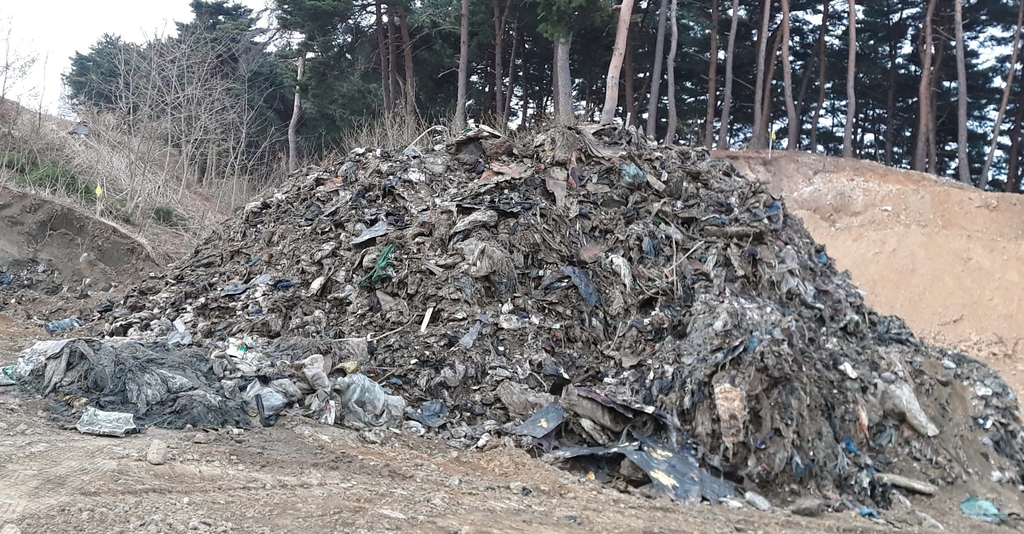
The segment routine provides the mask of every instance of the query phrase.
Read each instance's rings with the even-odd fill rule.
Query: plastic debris
[[[338,391],[340,398],[339,408],[342,419],[346,422],[372,426],[398,426],[401,422],[406,405],[405,400],[401,397],[386,394],[381,386],[364,375],[357,373],[338,378],[335,382],[334,388]]]
[[[17,384],[16,367],[15,365],[0,366],[0,386],[9,386]]]
[[[135,424],[131,413],[112,412],[102,411],[92,407],[87,407],[76,425],[77,430],[82,433],[106,436],[122,437],[139,431]]]
[[[961,511],[966,515],[973,518],[990,523],[997,524],[1001,523],[1007,519],[1009,515],[1000,511],[992,502],[981,499],[975,496],[971,496],[960,504]]]
[[[50,322],[44,325],[44,329],[49,335],[54,335],[62,333],[66,333],[77,328],[83,327],[84,325],[79,319],[71,317],[73,318],[68,318]]]
[[[422,404],[418,410],[407,409],[406,414],[409,418],[414,420],[430,428],[438,428],[445,424],[449,410],[448,406],[439,400],[435,399]]]

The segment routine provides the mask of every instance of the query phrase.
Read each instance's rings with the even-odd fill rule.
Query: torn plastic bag
[[[564,421],[565,417],[563,408],[557,401],[549,404],[539,410],[516,430],[516,434],[532,437],[536,439],[541,439],[555,430]]]
[[[1009,514],[1000,511],[992,502],[981,499],[975,496],[971,496],[960,504],[961,511],[966,515],[975,519],[995,524],[1000,524],[1008,518]]]
[[[23,350],[19,355],[14,371],[14,376],[17,381],[29,376],[33,370],[41,365],[48,359],[60,353],[65,347],[69,343],[74,340],[68,339],[63,340],[43,341],[36,341],[33,346]]]
[[[581,268],[572,266],[563,266],[562,272],[569,277],[580,292],[585,302],[591,306],[601,306],[601,301],[600,296],[587,271]]]
[[[121,437],[140,431],[133,421],[133,414],[127,413],[102,411],[90,406],[86,408],[76,425],[77,430],[86,434]]]
[[[720,499],[733,495],[735,486],[729,481],[716,478],[700,467],[691,449],[674,450],[645,441],[636,441],[625,444],[607,447],[572,447],[556,450],[543,457],[548,460],[563,460],[585,456],[599,456],[620,455],[624,456],[646,473],[654,486],[665,493],[674,500],[692,504],[699,503],[702,497],[713,504],[717,504]]]
[[[442,401],[436,399],[424,402],[418,410],[406,409],[406,415],[408,418],[419,422],[426,426],[433,428],[438,428],[444,424],[450,409]]]
[[[399,396],[387,395],[381,386],[368,377],[360,373],[356,373],[335,379],[334,389],[340,396],[339,411],[343,421],[350,423],[358,423],[371,426],[396,426],[401,422],[406,405],[405,400]]]
[[[291,401],[281,392],[267,385],[263,385],[257,380],[253,380],[245,390],[243,397],[256,403],[262,426],[272,426],[276,421],[277,416],[286,408],[291,404]]]
[[[9,365],[7,366],[0,367],[0,386],[8,386],[17,384],[17,379],[15,374],[16,370],[16,365]]]
[[[390,229],[389,224],[386,220],[380,220],[374,225],[362,231],[360,235],[351,241],[351,245],[357,245],[378,237],[380,237],[388,233]]]

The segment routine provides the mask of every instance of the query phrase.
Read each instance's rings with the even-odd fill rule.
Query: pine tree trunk
[[[469,23],[469,0],[461,0],[460,29],[460,55],[458,73],[457,103],[454,124],[455,131],[459,132],[465,129],[467,125],[466,109],[467,95],[468,67]]]
[[[853,137],[855,125],[856,111],[855,83],[856,69],[855,65],[857,49],[856,32],[856,9],[855,0],[848,0],[849,10],[849,18],[848,25],[849,33],[847,74],[846,87],[847,105],[846,122],[844,130],[843,158],[850,158],[854,157],[853,142]]]
[[[893,152],[892,148],[893,140],[893,128],[895,108],[895,87],[897,68],[896,60],[898,56],[896,36],[894,34],[892,26],[890,24],[890,36],[888,52],[889,56],[889,70],[886,105],[886,118],[884,139],[886,145],[885,149],[884,164],[887,166],[892,166],[892,160]],[[887,12],[891,19],[891,8]],[[891,0],[886,4],[891,6]]]
[[[570,52],[572,40],[572,33],[556,38],[554,49],[555,55],[555,65],[557,73],[557,84],[555,96],[557,119],[561,124],[571,124],[573,120],[572,81],[570,70]]]
[[[378,53],[380,56],[380,61],[382,77],[382,88],[384,104],[384,109],[389,111],[392,107],[392,99],[390,79],[390,74],[388,64],[387,41],[383,24],[381,1],[375,2],[375,30],[378,47]]]
[[[827,44],[826,40],[828,23],[828,16],[830,0],[823,0],[823,13],[819,36],[818,63],[819,70],[818,83],[818,98],[811,124],[810,135],[810,151],[816,153],[817,151],[817,133],[819,121],[822,109],[824,105],[826,90],[825,82],[826,68],[826,50]]]
[[[1011,143],[1008,156],[1008,169],[1004,191],[1010,193],[1019,193],[1020,179],[1019,165],[1020,159],[1020,149],[1021,125],[1024,120],[1024,102],[1021,101],[1024,96],[1024,91],[1018,91],[1014,123],[1010,135]]]
[[[511,0],[506,0],[504,12],[500,11],[499,0],[492,0],[493,13],[495,30],[495,53],[494,58],[495,90],[495,114],[500,117],[505,117],[504,105],[506,100],[503,87],[504,74],[503,69],[503,57],[504,49],[503,38],[511,3]]]
[[[389,75],[392,99],[391,103],[393,107],[388,111],[394,111],[402,97],[401,88],[401,84],[398,73],[398,69],[397,52],[399,45],[393,11],[389,10],[387,23],[388,39],[389,69]]]
[[[516,68],[517,52],[522,46],[522,28],[518,25],[518,18],[514,24],[513,40],[509,65],[509,76],[508,89],[505,94],[504,111],[502,118],[503,125],[507,126],[510,120],[511,108],[511,102],[516,81]],[[522,91],[524,95],[523,102],[523,114],[525,119],[525,86]]]
[[[732,7],[729,37],[727,42],[725,84],[723,99],[723,105],[719,128],[718,147],[719,150],[728,150],[730,147],[729,124],[732,99],[733,79],[733,65],[735,46],[735,40],[738,22],[738,18],[739,0],[732,0]]]
[[[945,51],[944,41],[938,41],[938,46],[937,53],[934,54],[931,81],[931,89],[929,95],[929,100],[931,108],[929,113],[928,146],[928,153],[927,172],[934,174],[938,172],[937,146],[937,132],[938,102],[935,97],[942,82],[941,74],[942,76],[941,66]]]
[[[931,95],[932,85],[931,80],[932,74],[931,70],[933,50],[932,26],[936,0],[929,0],[925,16],[923,34],[919,45],[922,71],[918,91],[919,106],[918,130],[912,167],[915,171],[925,171],[927,164],[928,129],[931,123],[929,116],[931,112]]]
[[[601,124],[610,124],[614,120],[618,104],[618,95],[622,65],[625,55],[626,45],[633,8],[634,0],[623,0],[620,6],[615,38],[612,54],[606,78],[605,99],[601,115]]]
[[[716,98],[717,96],[716,85],[718,54],[718,35],[719,15],[718,8],[719,0],[711,0],[710,41],[709,67],[708,80],[708,99],[705,126],[705,137],[704,141],[705,147],[709,150],[713,149],[714,133],[714,118],[716,107]]]
[[[633,47],[634,34],[631,30],[627,36],[626,49],[626,56],[623,67],[624,81],[624,106],[627,116],[626,127],[638,124],[634,83],[635,75],[633,65],[634,58]]]
[[[288,144],[289,148],[288,167],[289,173],[295,172],[298,165],[298,158],[297,154],[298,148],[297,128],[301,112],[301,92],[299,84],[302,80],[304,76],[305,53],[304,52],[298,57],[296,83],[292,115],[288,127]]]
[[[811,77],[810,74],[815,68],[817,57],[817,44],[812,51],[812,55],[808,60],[804,62],[804,70],[801,77],[800,89],[795,101],[795,109],[798,123],[802,122],[803,106]],[[802,127],[799,123],[796,128],[802,133]],[[799,148],[799,138],[803,135],[798,137],[798,144],[797,148]]]
[[[792,71],[789,46],[790,42],[790,11],[789,0],[782,0],[783,19],[782,24],[782,55],[784,86],[784,95],[787,114],[787,126],[788,132],[787,149],[794,150],[798,148],[800,129],[793,97],[792,78]]]
[[[770,116],[772,100],[771,96],[772,84],[781,46],[781,24],[771,35],[772,46],[770,60],[767,64],[768,68],[764,83],[761,113],[761,123],[766,131],[770,129],[771,123],[771,116]],[[766,147],[770,137],[769,135],[766,139]]]
[[[661,0],[654,62],[651,79],[650,94],[648,105],[648,113],[646,129],[646,135],[651,138],[654,138],[656,132],[657,118],[657,112],[660,100],[659,96],[664,53],[664,37],[666,26],[666,20],[668,9],[668,0]]]
[[[967,87],[965,63],[965,52],[962,9],[963,0],[955,0],[954,4],[955,16],[955,31],[957,62],[958,90],[958,173],[960,181],[967,184],[971,183],[971,176],[967,150],[968,136],[967,111]],[[986,183],[984,179],[979,179],[978,188],[984,190]]]
[[[675,86],[675,60],[677,51],[678,43],[677,6],[679,0],[672,0],[671,4],[670,21],[671,38],[670,43],[670,47],[666,63],[667,73],[668,119],[668,124],[664,140],[666,144],[671,144],[675,141],[677,122],[677,116]]]
[[[979,180],[986,185],[990,178],[990,170],[997,144],[1009,99],[1012,85],[1015,76],[1022,29],[1022,22],[1024,22],[1024,2],[1019,2],[1017,19],[1009,68],[998,113],[993,128],[992,138]]]
[[[407,19],[407,10],[403,7],[399,5],[398,10],[402,36],[405,68],[405,88],[406,110],[410,119],[417,115],[416,102],[416,90],[413,66],[412,46]]]
[[[768,39],[768,28],[770,20],[771,0],[763,0],[762,9],[762,19],[758,35],[758,49],[756,62],[756,67],[753,122],[752,129],[752,137],[750,143],[750,149],[761,150],[767,148],[767,140],[764,128],[762,113],[763,104],[766,58]]]

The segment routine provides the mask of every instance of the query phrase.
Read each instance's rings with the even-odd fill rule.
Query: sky
[[[188,21],[192,18],[188,0],[1,0],[0,8],[0,55],[4,52],[3,45],[9,31],[13,55],[36,55],[36,61],[30,74],[9,92],[9,97],[33,109],[41,108],[50,113],[58,113],[62,86],[60,76],[70,65],[70,59],[76,51],[84,52],[105,33],[111,33],[133,42],[141,42],[152,35],[165,35],[174,33],[174,21]],[[255,9],[263,8],[267,0],[239,0],[244,4]]]

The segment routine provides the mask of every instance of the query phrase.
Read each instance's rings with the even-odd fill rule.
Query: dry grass
[[[23,110],[0,127],[0,184],[42,195],[89,210],[105,219],[134,227],[134,234],[161,236],[159,240],[191,243],[250,199],[276,184],[276,180],[285,177],[284,163],[257,180],[249,176],[215,176],[200,184],[175,149],[167,148],[165,139],[148,138],[144,135],[130,138],[119,131],[113,118],[98,116],[89,117],[89,136],[84,137],[68,132],[75,123]],[[97,196],[97,186],[103,189]]]

